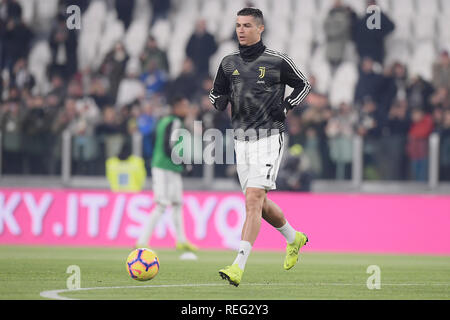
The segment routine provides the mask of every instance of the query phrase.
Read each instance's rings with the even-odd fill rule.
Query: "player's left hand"
[[[227,95],[220,95],[216,100],[214,106],[216,109],[220,111],[224,111],[227,107],[228,106],[229,98]]]
[[[274,119],[280,121],[284,121],[286,118],[287,114],[292,108],[292,107],[287,101],[283,101],[282,105],[276,108],[272,109],[271,114]]]

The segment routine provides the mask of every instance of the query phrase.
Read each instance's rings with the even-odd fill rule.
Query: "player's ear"
[[[262,34],[264,32],[265,28],[263,24],[262,24],[258,26],[259,32],[259,34]]]

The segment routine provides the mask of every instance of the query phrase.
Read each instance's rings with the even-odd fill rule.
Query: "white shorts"
[[[284,133],[272,135],[252,141],[247,141],[235,140],[235,147],[237,174],[241,185],[242,191],[245,193],[246,188],[250,187],[259,188],[267,190],[272,190],[276,189],[276,179],[279,169],[284,147]]]
[[[176,172],[155,167],[151,168],[152,176],[154,197],[154,201],[163,205],[181,204],[183,196],[183,189],[182,178],[181,173]]]

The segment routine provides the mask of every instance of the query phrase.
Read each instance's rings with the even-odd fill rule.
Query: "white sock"
[[[166,207],[163,205],[157,203],[156,206],[152,212],[151,212],[149,217],[145,224],[139,237],[137,241],[136,245],[141,246],[147,246],[148,243],[152,235],[154,228],[160,217],[165,211]]]
[[[289,243],[293,243],[295,240],[296,230],[291,226],[290,225],[288,221],[285,222],[287,223],[283,226],[279,228],[276,228],[285,238],[288,244]]]
[[[175,227],[177,242],[181,243],[185,243],[186,242],[186,238],[184,230],[184,222],[183,218],[182,205],[180,204],[177,204],[173,205],[173,210],[172,214],[173,222]]]
[[[251,251],[252,247],[251,243],[247,241],[241,240],[240,243],[238,253],[236,258],[233,264],[238,264],[239,268],[243,270],[244,270],[247,260]]]

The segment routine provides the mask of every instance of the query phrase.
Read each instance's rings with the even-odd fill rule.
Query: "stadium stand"
[[[209,78],[213,79],[222,56],[237,49],[234,33],[234,18],[238,10],[245,6],[256,6],[265,13],[266,25],[263,41],[271,48],[288,53],[300,68],[315,84],[312,95],[291,116],[290,121],[298,121],[303,149],[314,150],[329,167],[315,173],[314,178],[335,179],[337,169],[330,157],[331,148],[325,130],[327,123],[338,119],[342,103],[350,106],[351,110],[359,115],[359,124],[367,125],[362,105],[355,104],[355,90],[360,77],[360,63],[363,59],[357,53],[358,44],[353,41],[354,30],[348,30],[349,38],[343,40],[344,55],[341,62],[332,66],[327,58],[329,40],[325,28],[325,21],[338,2],[348,10],[348,19],[352,25],[366,13],[366,2],[359,0],[283,0],[277,1],[173,0],[168,14],[153,19],[151,0],[139,0],[127,2],[132,13],[131,20],[127,28],[116,10],[117,0],[99,0],[85,1],[81,17],[82,25],[80,30],[65,30],[54,43],[51,37],[58,23],[67,18],[66,7],[77,1],[55,0],[7,0],[0,4],[2,30],[1,39],[1,90],[2,174],[61,174],[61,138],[56,136],[51,153],[56,169],[44,164],[31,170],[19,154],[29,154],[23,142],[32,135],[40,134],[44,137],[55,135],[56,114],[63,114],[62,129],[71,129],[74,141],[72,174],[104,175],[104,158],[112,152],[104,149],[112,143],[123,140],[139,130],[136,124],[143,113],[143,106],[150,103],[156,118],[166,113],[170,85],[179,77],[186,64],[186,47],[198,21],[205,18],[208,31],[215,38],[218,48],[209,60]],[[373,70],[377,76],[375,99],[376,111],[374,123],[370,129],[375,139],[371,150],[365,152],[364,175],[366,179],[388,180],[394,177],[384,175],[379,163],[383,149],[377,141],[390,134],[388,126],[394,104],[406,101],[410,118],[413,105],[424,110],[426,114],[443,114],[434,118],[434,131],[442,136],[442,146],[447,146],[450,128],[447,120],[450,108],[448,52],[450,48],[450,0],[378,0],[378,4],[396,28],[385,37],[385,57],[383,63],[374,63]],[[162,76],[153,69],[143,70],[141,60],[149,36],[153,36],[160,50],[166,54],[169,67]],[[74,32],[76,36],[76,71],[67,78],[59,71],[53,72],[52,66],[69,64],[71,43],[69,39]],[[23,45],[22,38],[27,27],[33,33],[29,51],[18,57],[9,54]],[[206,90],[202,89],[202,79],[198,79],[191,101],[194,111],[198,109]],[[448,148],[441,150],[442,166],[441,179],[448,179],[446,160],[450,157]],[[397,64],[407,67],[406,78],[396,78],[392,71]],[[104,85],[105,96],[93,94],[92,85],[97,80]],[[40,121],[32,130],[23,127],[23,120],[29,116]],[[396,179],[407,180],[415,179],[411,172],[406,171]],[[410,164],[405,150],[399,161],[407,168]],[[50,107],[47,102],[57,92],[57,106]],[[54,86],[63,75],[63,91]],[[77,107],[72,111],[67,99],[75,99]],[[368,137],[355,125],[352,133]],[[47,149],[37,147],[33,156],[41,155]],[[156,85],[161,85],[168,90],[148,91]],[[422,80],[420,89],[414,86],[418,78]],[[99,127],[104,128],[102,136],[96,134]],[[10,165],[11,159],[18,159],[19,164]],[[17,18],[11,15],[15,10],[21,15]],[[447,80],[447,86],[435,86]],[[145,78],[140,76],[146,72],[151,75]],[[87,110],[96,110],[86,117]],[[193,111],[192,120],[199,116]],[[125,138],[115,139],[117,133]],[[92,149],[99,149],[96,153],[88,152]],[[124,51],[115,48],[123,45]],[[314,110],[311,115],[307,108]]]

